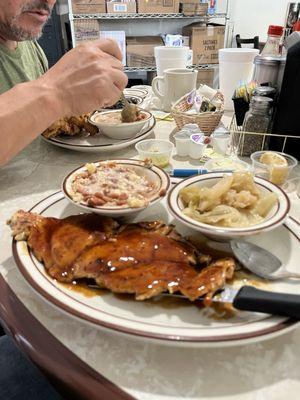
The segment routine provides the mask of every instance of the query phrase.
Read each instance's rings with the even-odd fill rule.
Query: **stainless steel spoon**
[[[139,111],[137,106],[134,104],[129,103],[129,102],[126,98],[123,92],[122,91],[121,98],[124,102],[124,107],[121,112],[122,123],[123,122],[128,122],[126,123],[135,122],[137,119]]]
[[[280,260],[276,256],[272,254],[268,251],[254,244],[248,242],[236,240],[232,240],[230,243],[231,248],[234,255],[237,259],[244,267],[260,277],[271,280],[282,279],[289,278],[300,279],[300,273],[296,273],[288,271],[282,264]]]

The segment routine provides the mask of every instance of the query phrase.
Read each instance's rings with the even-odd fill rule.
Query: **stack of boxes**
[[[73,14],[84,14],[109,13],[118,13],[116,14],[125,13],[154,13],[158,14],[179,13],[179,0],[111,0],[72,0],[72,8]],[[195,0],[187,0],[190,2],[197,1]]]
[[[73,14],[84,14],[113,13],[157,13],[162,14],[175,13],[179,13],[179,6],[182,13],[186,15],[206,15],[208,10],[208,3],[202,3],[198,0],[72,0],[72,8]],[[85,40],[93,40],[102,37],[109,37],[117,40],[123,52],[123,64],[132,67],[151,67],[155,65],[154,50],[155,46],[164,45],[160,36],[153,36],[125,37],[125,31],[101,31],[99,20],[95,19],[75,19],[74,23],[75,31],[75,39],[77,44]],[[218,50],[224,46],[225,26],[208,26],[204,24],[194,23],[183,28],[182,33],[193,51],[193,64],[202,64],[206,63],[211,64],[218,63]],[[213,76],[213,70],[200,70],[199,75],[202,79],[210,82]]]

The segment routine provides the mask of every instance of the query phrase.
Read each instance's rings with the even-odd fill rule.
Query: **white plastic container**
[[[187,156],[189,155],[190,141],[189,132],[187,131],[178,131],[174,136],[176,149],[177,151],[177,155],[181,157]]]
[[[155,59],[156,61],[157,76],[163,76],[163,72],[167,69],[174,68],[186,68],[188,62],[189,48],[185,46],[180,47],[162,46],[158,46],[154,48]]]
[[[190,143],[189,154],[190,158],[196,159],[200,159],[203,155],[204,151],[205,150],[207,146],[204,142],[204,136],[200,134],[194,134],[190,136]]]
[[[251,81],[254,67],[253,60],[259,53],[259,49],[243,48],[227,48],[219,50],[219,73],[220,91],[223,93],[225,100],[224,106],[225,110],[233,110],[233,104],[232,97],[235,90],[241,82],[247,82]]]
[[[297,159],[290,155],[285,153],[280,152],[268,151],[258,151],[251,154],[250,158],[252,161],[252,166],[255,176],[258,176],[268,180],[271,182],[280,186],[284,184],[288,178],[292,170],[296,167],[298,163]],[[274,164],[267,164],[260,162],[260,158],[265,152],[278,154],[286,159],[286,165]]]
[[[173,151],[174,147],[173,143],[172,143],[167,140],[153,139],[146,139],[148,140],[143,140],[137,143],[136,143],[135,147],[138,153],[141,160],[151,159],[152,163],[157,166],[161,168],[166,167],[169,163],[170,158]]]
[[[211,134],[212,138],[213,150],[217,153],[222,155],[226,155],[227,151],[229,147],[230,141],[230,135],[228,134]]]

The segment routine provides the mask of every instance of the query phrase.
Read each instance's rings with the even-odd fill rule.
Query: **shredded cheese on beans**
[[[86,164],[86,171],[77,174],[72,183],[72,197],[74,201],[82,204],[86,204],[93,207],[102,207],[100,206],[111,207],[124,208],[128,207],[137,208],[146,206],[149,202],[149,196],[155,187],[143,176],[138,175],[132,168],[123,165],[119,165],[114,162],[102,163],[98,165],[94,164]]]

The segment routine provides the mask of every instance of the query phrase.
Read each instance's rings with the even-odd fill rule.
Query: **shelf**
[[[73,19],[108,19],[112,20],[129,19],[197,19],[206,22],[214,18],[226,18],[226,14],[219,14],[199,16],[200,15],[192,16],[185,16],[181,13],[171,14],[146,14],[138,13],[124,14],[126,13],[119,14],[111,13],[113,14],[105,13],[101,13],[97,14],[73,14]]]
[[[156,72],[156,67],[124,67],[124,71],[127,72]],[[197,65],[193,65],[189,67],[186,68],[191,69],[195,69],[193,68],[200,69],[205,69],[214,68],[218,67],[218,64],[201,64]]]

